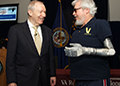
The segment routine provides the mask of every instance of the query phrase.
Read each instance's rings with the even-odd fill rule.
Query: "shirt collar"
[[[29,27],[29,28],[33,28],[35,26],[28,20],[30,19],[27,20]],[[39,25],[38,28],[41,28]]]
[[[96,20],[96,18],[94,17],[85,25],[89,25],[95,22]]]
[[[97,20],[94,16],[86,25],[81,28],[81,29],[85,27],[88,27],[89,26]]]

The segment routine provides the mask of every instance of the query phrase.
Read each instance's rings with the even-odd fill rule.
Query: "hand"
[[[12,83],[8,84],[8,86],[17,86],[17,84],[15,83]]]
[[[52,77],[51,76],[50,81],[51,86],[55,86],[56,84],[56,77]]]
[[[64,52],[65,50],[65,55],[71,57],[76,57],[80,56],[84,54],[84,50],[82,46],[80,45],[82,44],[75,43],[71,43],[69,44],[73,47],[65,47]]]

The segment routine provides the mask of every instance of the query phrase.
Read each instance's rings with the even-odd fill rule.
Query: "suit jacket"
[[[43,40],[42,45],[41,54],[39,55],[35,46],[34,41],[30,32],[27,22],[23,22],[25,23],[22,23],[12,26],[9,31],[8,36],[7,56],[6,62],[6,66],[7,82],[8,84],[14,82],[16,82],[18,86],[37,86],[39,81],[40,76],[41,77],[41,81],[43,85],[44,86],[49,86],[50,84],[50,77],[56,75],[55,72],[55,65],[53,53],[52,37],[51,33],[51,29],[50,29],[46,26],[45,25],[41,25],[42,31]]]

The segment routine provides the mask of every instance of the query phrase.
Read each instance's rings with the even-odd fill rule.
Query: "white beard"
[[[77,25],[82,25],[84,23],[85,17],[82,17],[81,20],[76,20],[75,23]]]

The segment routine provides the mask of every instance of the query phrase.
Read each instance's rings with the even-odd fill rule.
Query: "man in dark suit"
[[[47,26],[43,25],[44,18],[46,17],[46,9],[43,3],[39,1],[32,1],[28,6],[28,13],[29,17],[27,21],[23,23],[17,24],[11,27],[8,34],[8,42],[7,51],[6,68],[7,82],[8,86],[51,86],[49,85],[53,86],[56,84],[55,61],[54,63],[53,49],[51,33],[51,28],[50,30]],[[39,36],[40,41],[39,44],[42,47],[38,49],[36,46],[37,46],[35,42],[36,36]],[[37,26],[37,33],[35,33],[35,29],[33,27]]]

